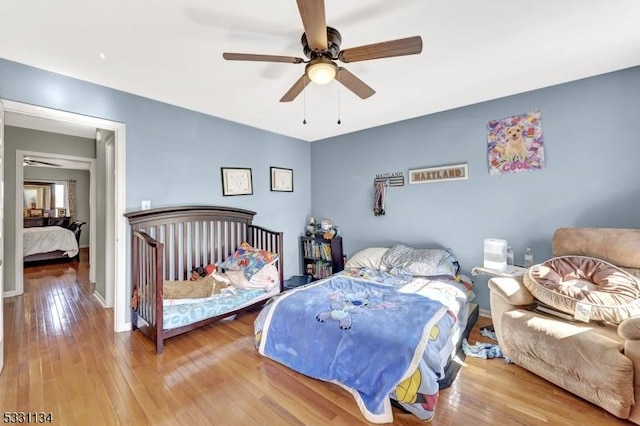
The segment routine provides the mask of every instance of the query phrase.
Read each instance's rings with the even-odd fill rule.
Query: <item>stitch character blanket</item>
[[[442,373],[439,346],[433,342],[447,340],[447,333],[455,321],[442,303],[419,295],[399,292],[397,287],[344,276],[334,276],[329,279],[285,293],[273,300],[263,311],[257,321],[261,323],[256,329],[258,352],[308,376],[340,385],[352,394],[366,419],[376,423],[387,423],[393,421],[389,397],[418,406],[424,419],[431,419],[437,401],[438,381]]]

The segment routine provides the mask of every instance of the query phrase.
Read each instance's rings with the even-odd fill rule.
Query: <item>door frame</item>
[[[131,322],[126,320],[127,307],[126,280],[126,239],[127,223],[124,214],[126,210],[126,164],[125,160],[126,146],[126,125],[122,123],[23,103],[8,100],[0,99],[4,105],[5,112],[21,114],[37,118],[53,120],[69,124],[109,130],[114,132],[114,157],[113,161],[115,177],[114,194],[114,200],[107,200],[107,205],[112,209],[115,219],[114,224],[115,237],[114,252],[112,258],[114,264],[104,266],[115,271],[112,282],[105,283],[105,293],[113,293],[114,307],[114,328],[116,332],[127,331],[131,329]],[[16,256],[16,271],[22,271],[22,256]],[[19,219],[16,223],[22,223],[22,213]],[[17,239],[21,239],[23,235],[19,235]]]
[[[2,197],[3,203],[0,207],[0,374],[2,373],[4,366],[4,292],[4,239],[6,234],[4,224],[4,195],[5,191],[4,176],[5,161],[4,160],[4,104],[0,98],[0,196]]]
[[[105,240],[105,265],[113,264],[114,258],[116,240],[114,231],[115,225],[115,211],[113,204],[115,197],[115,177],[113,172],[114,168],[114,136],[112,135],[105,141],[105,171],[106,189]],[[107,306],[113,306],[114,302],[113,288],[109,292],[109,285],[115,282],[115,274],[113,269],[109,268],[105,268],[105,282],[110,284],[106,284],[106,300],[105,302]]]

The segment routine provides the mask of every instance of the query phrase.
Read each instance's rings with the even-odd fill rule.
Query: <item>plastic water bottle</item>
[[[522,265],[526,268],[529,268],[533,266],[533,253],[532,248],[528,247],[525,249],[524,256],[524,265]]]
[[[506,255],[506,259],[507,265],[513,266],[514,264],[514,252],[511,246],[508,246]]]

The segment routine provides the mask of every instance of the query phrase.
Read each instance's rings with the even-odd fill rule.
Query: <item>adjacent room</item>
[[[182,0],[160,5],[149,0],[96,4],[70,0],[60,4],[41,2],[36,9],[16,1],[3,6],[0,51],[0,165],[3,193],[0,228],[0,401],[7,422],[50,422],[56,424],[464,424],[640,424],[640,168],[640,132],[633,126],[640,114],[640,3],[630,0],[603,2],[463,2],[292,0],[219,4]],[[32,249],[31,233],[43,244],[58,240],[53,228],[61,230],[70,245]]]

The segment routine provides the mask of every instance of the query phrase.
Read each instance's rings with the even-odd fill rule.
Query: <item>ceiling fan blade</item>
[[[309,83],[310,79],[304,73],[285,94],[280,100],[280,102],[290,102],[294,100],[304,89]]]
[[[371,96],[377,92],[373,89],[346,69],[339,67],[336,79],[348,89],[361,98],[365,99]]]
[[[60,167],[61,165],[40,160],[25,158],[24,161],[30,165],[36,165],[38,164],[51,166]]]
[[[347,63],[375,59],[402,56],[422,53],[422,40],[420,36],[411,37],[383,42],[346,49],[339,53],[338,58],[342,62]]]
[[[298,8],[303,24],[309,47],[315,51],[325,51],[328,49],[327,30],[324,0],[297,0]]]
[[[223,52],[223,58],[227,60],[246,61],[256,61],[271,62],[294,63],[303,63],[304,59],[296,57],[281,56],[271,55],[251,54],[237,53],[233,53]]]

